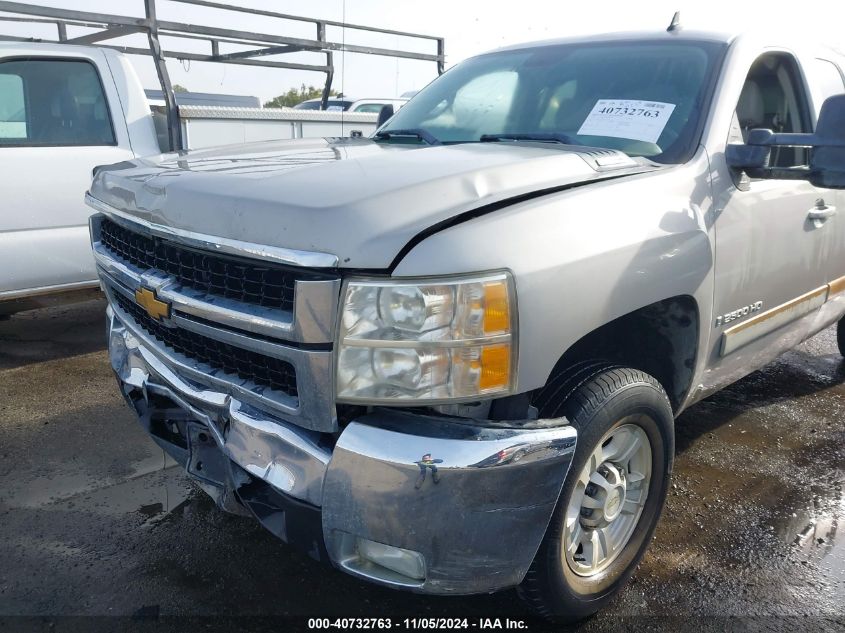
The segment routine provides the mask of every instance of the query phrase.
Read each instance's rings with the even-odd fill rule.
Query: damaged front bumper
[[[110,358],[125,396],[150,434],[226,511],[250,513],[278,537],[351,574],[387,585],[433,594],[465,594],[487,592],[516,585],[523,579],[544,535],[575,450],[576,432],[564,419],[532,421],[519,427],[421,415],[385,409],[363,415],[345,426],[339,436],[309,431],[259,411],[182,375],[177,358],[166,355],[143,333],[123,324],[110,307]]]

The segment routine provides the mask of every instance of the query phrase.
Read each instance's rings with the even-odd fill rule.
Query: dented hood
[[[657,169],[648,161],[634,161],[614,151],[552,145],[502,142],[431,146],[385,144],[363,139],[305,139],[180,152],[121,163],[98,170],[91,187],[91,195],[112,207],[155,224],[267,246],[334,254],[340,267],[386,269],[406,244],[424,231],[469,212],[505,201],[603,179]]]

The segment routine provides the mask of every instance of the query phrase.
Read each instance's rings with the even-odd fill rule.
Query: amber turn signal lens
[[[510,345],[495,345],[482,348],[481,353],[481,373],[479,379],[479,390],[482,392],[502,388],[508,385],[510,378]]]
[[[499,280],[492,282],[484,283],[484,334],[504,333],[510,331],[510,318],[508,290],[505,280]]]

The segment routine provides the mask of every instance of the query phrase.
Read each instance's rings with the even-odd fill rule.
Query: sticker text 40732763
[[[675,104],[651,101],[615,99],[600,99],[596,103],[577,133],[581,135],[590,135],[629,139],[656,144],[675,108]]]

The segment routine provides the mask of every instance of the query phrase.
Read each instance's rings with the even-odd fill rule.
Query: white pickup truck
[[[37,42],[0,42],[0,187],[4,202],[0,220],[0,319],[21,310],[85,298],[100,291],[88,236],[88,210],[83,197],[95,167],[159,153],[166,148],[166,133],[154,118],[140,82],[127,56],[101,47]],[[246,108],[181,107],[179,111],[185,148],[305,137],[368,135],[375,130],[377,114]]]
[[[69,299],[99,287],[89,246],[87,220],[90,213],[84,203],[84,192],[96,165],[118,162],[160,151],[144,91],[127,58],[115,52],[92,47],[4,42],[0,44],[0,186],[4,201],[0,222],[0,316],[34,307],[56,299]]]

